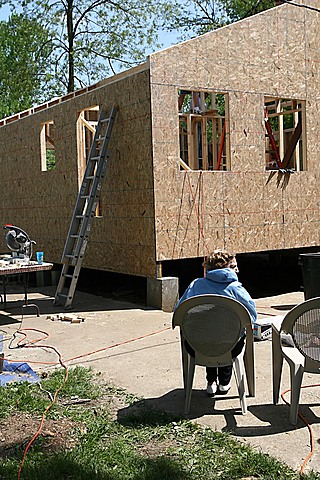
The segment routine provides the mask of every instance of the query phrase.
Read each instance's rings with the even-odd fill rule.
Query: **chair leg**
[[[182,358],[183,381],[183,385],[185,391],[186,389],[188,375],[189,363],[189,356],[187,350],[186,352],[185,344],[185,340],[181,328],[180,330],[181,352]]]
[[[235,374],[238,391],[242,411],[242,415],[247,413],[247,409],[245,393],[245,383],[244,379],[245,375],[245,371],[243,358],[243,354],[240,354],[239,356],[235,358],[233,363]]]
[[[244,355],[244,363],[246,374],[248,389],[249,395],[253,397],[255,396],[255,379],[254,356],[254,347],[253,342],[246,340],[245,350]]]
[[[276,405],[279,401],[280,385],[282,373],[283,363],[283,357],[281,348],[281,344],[280,333],[272,329],[272,369],[273,373],[272,377],[273,381],[273,404]]]
[[[188,354],[189,366],[188,373],[185,391],[185,403],[184,414],[188,414],[190,406],[192,390],[193,381],[195,368],[195,359],[189,355]]]
[[[302,380],[304,371],[304,367],[300,364],[295,364],[290,362],[291,391],[290,414],[290,423],[295,426],[297,423],[298,412],[300,395]]]

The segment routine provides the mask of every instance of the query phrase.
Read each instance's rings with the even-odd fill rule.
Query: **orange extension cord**
[[[22,345],[21,346],[21,342],[27,338],[25,331],[36,331],[45,335],[44,339],[49,337],[49,333],[36,329],[27,328],[23,329],[20,329],[15,332],[15,334],[20,334],[24,337],[18,341],[17,344],[18,347],[29,348],[44,348],[53,350],[58,356],[59,362],[65,370],[65,377],[63,382],[60,386],[55,392],[52,401],[44,411],[42,415],[41,421],[38,429],[31,439],[28,443],[24,451],[23,456],[18,473],[18,480],[20,480],[22,471],[25,461],[28,452],[32,444],[40,434],[43,427],[46,414],[51,408],[55,402],[59,392],[66,383],[68,379],[68,370],[67,366],[63,363],[62,357],[60,353],[54,346],[49,345],[45,345],[37,346],[33,344],[43,339],[43,337],[36,339]]]
[[[302,475],[306,465],[311,458],[314,452],[314,445],[315,445],[313,432],[311,426],[301,413],[298,410],[298,415],[300,419],[304,422],[307,427],[309,431],[310,439],[310,451],[306,458],[305,459],[300,469],[300,476]],[[288,401],[285,400],[284,395],[292,390],[290,389],[286,389],[281,395],[282,400],[288,405],[290,405]],[[320,384],[312,384],[310,385],[306,385],[300,387],[302,388],[306,388],[319,387],[320,385]]]

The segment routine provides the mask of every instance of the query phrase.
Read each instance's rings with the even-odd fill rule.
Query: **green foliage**
[[[180,39],[182,40],[206,33],[221,27],[229,23],[225,8],[224,1],[220,2],[208,0],[191,0],[179,3],[179,11],[175,14],[173,14],[169,23],[166,27],[169,31],[176,31],[181,32]]]
[[[203,34],[239,20],[246,18],[275,6],[275,0],[261,0],[259,1],[253,0],[190,0],[187,2],[181,2],[178,13],[173,15],[167,27],[169,31],[177,30],[181,32],[180,39],[186,39],[194,36]]]
[[[113,2],[106,0],[92,1],[84,0],[52,1],[44,2],[40,0],[11,0],[12,9],[19,6],[32,18],[36,18],[38,23],[44,28],[50,25],[53,48],[51,58],[48,63],[46,72],[50,77],[55,79],[55,83],[51,85],[50,92],[59,95],[94,83],[119,70],[138,64],[145,59],[146,51],[156,47],[159,25],[168,19],[176,7],[170,0],[120,0]]]
[[[220,116],[224,116],[225,114],[225,95],[223,94],[216,94],[216,104],[217,112]]]
[[[7,22],[3,21],[0,22],[0,117],[2,118],[29,108],[35,103],[43,97],[41,88],[44,82],[46,67],[46,59],[50,49],[49,35],[47,30],[39,25],[37,19],[31,19],[22,14],[13,14]]]
[[[227,15],[231,22],[237,21],[251,16],[266,10],[275,6],[275,0],[262,0],[258,1],[254,0],[224,0],[225,4],[225,10]]]
[[[32,384],[25,382],[20,383],[9,383],[6,387],[1,389],[0,402],[0,419],[8,416],[17,410],[33,413],[37,413],[40,411],[45,409],[49,403],[49,399],[42,394],[37,385]]]
[[[51,402],[51,399],[57,389],[63,385],[65,377],[65,371],[60,369],[53,372],[48,378],[41,381],[41,390],[38,384],[34,384],[26,382],[16,383],[9,383],[6,387],[2,389],[0,397],[0,417],[6,417],[16,411],[20,411],[38,414],[43,412]],[[75,396],[86,398],[94,399],[98,397],[100,393],[99,388],[92,383],[92,370],[77,367],[70,370],[68,380],[59,392],[59,398]],[[53,411],[60,411],[59,407],[55,405]]]
[[[91,369],[87,369],[82,367],[76,367],[68,370],[68,380],[59,392],[59,398],[63,397],[79,396],[77,397],[94,399],[98,398],[101,393],[100,388],[94,382],[94,375]],[[57,369],[49,377],[42,381],[42,385],[43,389],[51,391],[53,393],[62,385],[65,379],[65,371],[62,369]]]
[[[159,48],[158,39],[159,30],[180,31],[182,39],[205,33],[211,30],[254,14],[274,6],[274,0],[262,0],[258,2],[251,0],[189,0],[179,3],[169,0],[120,0],[113,2],[106,0],[69,0],[65,2],[61,0],[44,2],[40,0],[11,0],[9,3],[13,12],[22,10],[23,14],[13,14],[8,22],[0,22],[0,116],[6,116],[28,108],[34,104],[94,83],[112,74],[145,61],[146,53]],[[6,4],[0,0],[0,6]]]
[[[47,149],[46,152],[46,166],[47,170],[52,170],[56,168],[56,159],[55,150],[51,149]]]

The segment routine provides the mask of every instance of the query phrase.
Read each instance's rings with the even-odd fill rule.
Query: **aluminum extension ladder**
[[[62,265],[62,269],[55,296],[54,304],[59,304],[63,305],[65,309],[71,308],[72,303],[78,279],[91,228],[95,215],[99,199],[109,157],[108,147],[118,107],[113,105],[109,118],[105,110],[101,111],[92,142],[88,159],[85,171],[70,225],[61,261]],[[70,282],[69,286],[65,287],[66,281]]]

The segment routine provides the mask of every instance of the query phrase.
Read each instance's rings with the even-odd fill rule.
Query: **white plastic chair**
[[[304,372],[316,373],[320,373],[320,296],[303,302],[295,307],[287,313],[280,325],[276,324],[272,324],[272,352],[273,374],[273,403],[277,404],[279,400],[280,387],[283,364],[283,358],[287,361],[290,367],[291,392],[290,409],[290,423],[296,426],[298,413],[301,385]],[[281,343],[281,334],[291,334],[294,346],[287,346]]]
[[[244,415],[247,411],[244,382],[245,370],[247,379],[248,389],[251,396],[255,395],[254,357],[253,334],[250,315],[247,309],[239,302],[229,297],[218,295],[199,295],[183,301],[175,310],[172,321],[173,328],[180,325],[182,361],[185,396],[185,414],[189,413],[195,365],[199,365],[207,367],[219,367],[233,364],[242,412]],[[245,347],[238,357],[232,358],[231,352],[243,332],[246,328],[246,338]],[[187,351],[185,345],[186,340],[195,352],[194,358]]]

